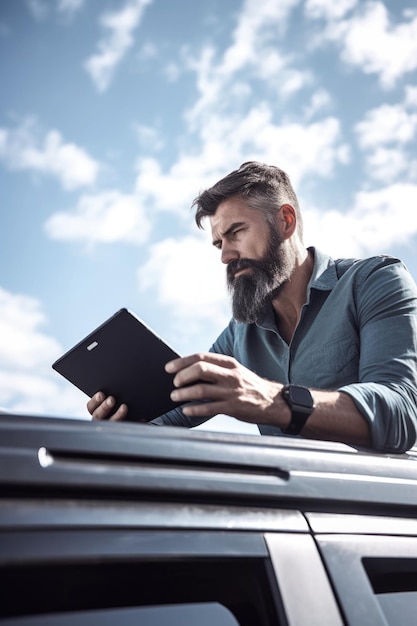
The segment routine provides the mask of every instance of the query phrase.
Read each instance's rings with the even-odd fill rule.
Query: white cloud
[[[204,154],[199,153],[195,155],[181,155],[167,173],[163,172],[158,161],[149,157],[139,160],[137,165],[138,173],[136,181],[135,192],[145,202],[150,202],[156,211],[165,211],[174,212],[179,217],[188,219],[190,215],[189,209],[194,198],[200,188],[210,185],[217,176],[221,163],[216,163],[214,158],[206,158],[207,149]]]
[[[75,13],[81,9],[85,2],[85,0],[56,0],[51,7],[51,2],[47,2],[44,0],[26,0],[26,3],[30,12],[36,21],[42,21],[46,19],[50,16],[51,11],[55,10],[57,14],[67,17],[72,17]]]
[[[209,116],[200,131],[200,151],[190,150],[179,156],[176,162],[167,172],[163,172],[158,161],[150,157],[138,160],[138,174],[136,182],[136,193],[145,201],[151,203],[157,211],[171,211],[185,219],[189,217],[189,208],[192,201],[199,191],[213,184],[226,173],[244,161],[253,160],[275,163],[288,172],[295,183],[305,176],[312,174],[326,177],[331,174],[336,164],[349,162],[349,148],[342,140],[339,121],[331,117],[306,125],[294,123],[277,125],[272,122],[272,112],[269,106],[262,104],[249,110],[246,115],[233,117]]]
[[[40,134],[33,121],[27,120],[15,129],[0,128],[0,159],[4,161],[11,170],[28,170],[32,172],[56,177],[65,189],[72,189],[93,184],[97,177],[99,170],[99,164],[82,148],[73,143],[65,143],[57,130],[52,130],[46,133],[43,139],[38,138]]]
[[[129,243],[144,243],[148,238],[151,227],[150,222],[141,203],[136,196],[124,194],[115,190],[111,190],[94,195],[85,195],[81,197],[77,205],[73,211],[54,213],[45,224],[46,233],[53,239],[79,241],[91,244],[96,243],[111,243],[123,241]]]
[[[180,343],[186,349],[196,350],[208,349],[218,334],[228,322],[230,313],[225,284],[225,269],[221,262],[218,251],[212,247],[210,233],[197,231],[195,235],[190,235],[177,239],[169,238],[155,244],[150,248],[148,261],[138,271],[139,289],[155,293],[158,302],[169,314],[170,321],[175,327],[176,346],[179,350]],[[196,336],[206,336],[206,345],[195,346]]]
[[[159,129],[155,127],[147,126],[143,124],[138,123],[133,125],[133,129],[137,137],[140,144],[141,148],[147,149],[151,152],[155,152],[159,151],[164,147],[165,143],[161,133]]]
[[[308,120],[314,117],[319,113],[330,108],[332,104],[332,99],[329,93],[324,89],[319,89],[313,93],[311,97],[310,102],[305,109],[305,116],[307,120]]]
[[[417,164],[413,149],[413,141],[417,133],[417,112],[412,110],[417,100],[417,90],[409,86],[405,91],[404,103],[393,105],[384,104],[367,112],[362,120],[356,124],[354,128],[360,148],[365,151],[365,160],[367,172],[371,179],[383,181],[386,183],[394,181],[399,175],[406,175],[412,180],[415,175]]]
[[[68,15],[72,15],[81,9],[85,2],[85,0],[58,0],[57,9],[58,12]]]
[[[414,138],[417,127],[417,113],[410,113],[406,111],[402,105],[387,105],[385,104],[367,112],[363,120],[356,124],[355,128],[358,138],[359,145],[364,149],[370,148],[389,143],[404,144],[409,142]]]
[[[91,419],[86,409],[87,397],[80,391],[62,378],[51,369],[49,374],[40,375],[34,370],[30,372],[22,371],[17,369],[4,371],[0,370],[0,409],[17,414],[63,417],[73,417],[79,419]]]
[[[217,60],[216,50],[210,46],[204,47],[199,57],[195,58],[194,54],[189,54],[188,67],[196,72],[199,97],[187,116],[190,126],[197,128],[202,122],[202,118],[216,110],[218,115],[229,108],[235,112],[241,107],[241,101],[231,93],[231,86],[244,83],[249,91],[248,79],[263,81],[279,97],[287,96],[301,89],[311,78],[308,72],[290,68],[290,57],[280,53],[277,47],[277,38],[285,31],[288,18],[293,8],[298,5],[300,0],[283,0],[278,3],[274,0],[246,0],[238,17],[237,24],[232,34],[232,43]],[[245,81],[241,80],[243,69],[246,73]]]
[[[87,398],[52,370],[51,365],[64,352],[59,343],[44,330],[47,326],[47,319],[38,300],[25,295],[11,293],[0,287],[0,334],[2,338],[0,345],[0,406],[14,412],[85,417],[87,412],[85,406]]]
[[[392,88],[401,77],[417,68],[417,16],[414,12],[404,16],[404,21],[397,24],[392,23],[386,6],[380,0],[357,4],[357,10],[346,19],[331,19],[317,41],[334,41],[341,49],[342,59],[349,65],[355,66],[367,74],[377,74],[381,84],[384,88]],[[335,18],[327,10],[330,5],[325,2],[315,2],[327,8],[321,12],[320,17]]]
[[[349,162],[349,148],[343,140],[339,121],[332,116],[305,124],[278,118],[275,98],[268,102],[266,91],[273,92],[281,99],[311,83],[311,75],[290,66],[292,60],[280,54],[277,40],[284,31],[292,10],[299,4],[299,0],[289,0],[278,3],[273,0],[247,0],[237,18],[230,45],[221,53],[209,46],[204,47],[199,57],[188,49],[188,68],[196,72],[198,94],[195,103],[186,113],[187,133],[183,136],[182,149],[173,165],[165,170],[157,159],[150,156],[138,159],[135,192],[147,205],[158,211],[170,211],[186,219],[193,199],[199,190],[211,185],[219,178],[242,162],[251,159],[276,163],[291,173],[295,181],[312,173],[326,177],[330,175],[337,164]],[[330,96],[322,89],[315,92],[305,119],[313,116],[330,104]],[[138,127],[141,139],[152,138],[152,129]],[[256,83],[261,88],[253,106],[251,100]]]
[[[22,295],[9,293],[0,287],[0,335],[3,339],[0,343],[0,363],[2,368],[18,366],[27,370],[35,369],[46,360],[50,360],[59,352],[60,348],[56,341],[46,335],[39,328],[46,324],[46,319],[39,302],[35,299]]]
[[[405,96],[404,105],[411,108],[417,108],[417,86],[407,85],[405,89]]]
[[[413,164],[407,157],[405,152],[402,149],[377,147],[367,158],[367,171],[370,178],[383,182],[392,182],[400,175],[410,170]],[[417,162],[414,160],[414,166]]]
[[[349,150],[347,145],[342,143],[339,121],[335,118],[330,117],[308,125],[295,123],[279,126],[272,124],[265,124],[257,129],[253,139],[258,153],[262,155],[262,160],[272,163],[276,163],[286,171],[290,173],[295,184],[303,177],[312,173],[325,177],[331,174],[336,163],[347,163],[349,159]]]
[[[388,253],[393,246],[406,245],[417,233],[417,185],[402,183],[396,183],[382,188],[370,191],[362,191],[356,194],[352,209],[344,213],[336,211],[324,211],[320,209],[315,209],[304,211],[305,237],[307,245],[316,245],[335,257],[352,256],[362,257],[372,254]]]
[[[107,34],[98,42],[98,52],[89,58],[85,63],[85,68],[90,75],[99,91],[104,92],[109,86],[116,68],[122,60],[133,43],[133,33],[140,23],[146,6],[152,2],[152,0],[129,0],[121,10],[103,14],[100,19],[101,25]]]
[[[330,20],[341,19],[358,4],[358,0],[337,0],[337,2],[334,0],[306,0],[305,7],[305,12],[307,16],[314,19],[323,18]]]
[[[312,83],[312,75],[291,65],[294,59],[283,55],[279,49],[279,41],[285,30],[292,11],[301,0],[289,0],[278,3],[274,0],[246,1],[237,17],[236,26],[232,33],[230,45],[222,52],[209,45],[204,46],[199,56],[189,49],[185,63],[196,75],[197,99],[186,113],[187,133],[183,138],[182,149],[175,163],[165,171],[155,158],[140,158],[135,191],[158,210],[170,211],[185,216],[185,212],[198,190],[210,185],[240,163],[251,159],[276,163],[293,174],[295,180],[314,172],[319,176],[329,176],[337,164],[349,161],[349,148],[343,140],[339,120],[329,117],[307,124],[301,124],[279,116],[275,98],[284,99]],[[317,90],[306,115],[306,120],[329,105],[329,97],[324,90]]]

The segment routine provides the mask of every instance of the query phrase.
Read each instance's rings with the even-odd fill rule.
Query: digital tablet
[[[173,388],[173,376],[164,370],[165,363],[180,356],[131,311],[123,308],[52,364],[51,367],[91,398],[98,390],[115,397],[117,406],[125,402],[128,407],[127,421],[147,422],[179,405],[170,399],[170,393]]]

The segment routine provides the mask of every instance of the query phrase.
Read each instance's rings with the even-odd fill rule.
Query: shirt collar
[[[307,297],[309,298],[310,289],[314,288],[315,289],[331,291],[338,281],[335,262],[332,257],[329,256],[314,247],[309,247],[308,250],[313,253],[314,261],[313,271],[307,289]]]
[[[306,249],[313,254],[314,262],[312,274],[309,282],[307,286],[306,304],[309,304],[311,291],[313,289],[325,291],[331,291],[337,282],[336,264],[332,257],[327,255],[316,248],[312,246]],[[270,329],[275,328],[275,319],[272,304],[269,302],[265,309],[258,318],[256,325],[263,328]]]

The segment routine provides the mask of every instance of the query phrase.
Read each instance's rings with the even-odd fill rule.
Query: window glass
[[[401,593],[393,593],[379,594],[376,596],[386,619],[389,625],[393,625],[398,626],[399,622],[399,616],[401,616],[400,620],[402,624],[411,624],[415,623],[417,612],[417,592],[403,592]]]
[[[386,558],[363,558],[363,563],[373,589],[377,601],[383,612],[388,624],[398,626],[400,615],[402,624],[414,624],[417,613],[417,560],[413,558]]]
[[[254,558],[204,558],[193,558],[128,560],[95,562],[88,561],[33,563],[0,568],[0,588],[3,592],[0,607],[0,620],[7,618],[12,625],[43,626],[82,626],[107,626],[110,618],[112,626],[146,625],[149,612],[153,613],[148,624],[192,626],[227,626],[239,624],[243,626],[268,626],[279,623],[277,611],[281,611],[272,571],[267,560]]]
[[[224,626],[235,626],[239,624],[228,609],[217,603],[197,603],[193,604],[142,607],[66,613],[9,619],[1,622],[5,626],[116,626],[166,626]]]

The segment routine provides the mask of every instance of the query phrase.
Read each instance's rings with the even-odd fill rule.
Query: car
[[[0,619],[5,626],[103,626],[116,625],[167,626],[276,626],[371,626],[417,623],[417,451],[399,455],[382,454],[337,443],[286,437],[261,437],[131,423],[101,422],[23,415],[1,415],[0,420],[0,580],[1,598]]]

